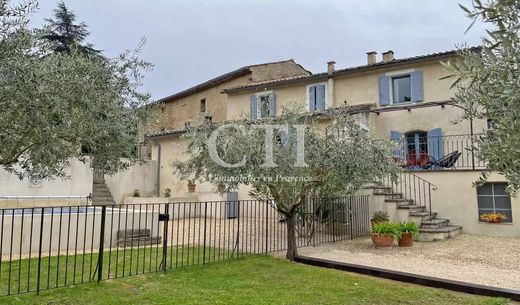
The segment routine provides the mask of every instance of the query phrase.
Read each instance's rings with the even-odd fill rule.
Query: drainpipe
[[[156,187],[156,196],[160,197],[160,187],[161,187],[160,183],[161,163],[161,144],[158,144],[157,147],[157,160]]]

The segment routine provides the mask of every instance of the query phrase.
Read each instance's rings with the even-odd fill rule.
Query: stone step
[[[426,211],[422,212],[410,212],[409,216],[416,217],[421,217],[423,221],[424,220],[427,220],[435,218],[437,216],[437,212],[432,212],[430,216],[430,212]]]
[[[410,213],[423,212],[426,210],[424,207],[420,207],[414,204],[410,204],[412,205],[399,205],[398,204],[397,209],[405,209],[409,210]]]
[[[118,230],[117,233],[117,238],[120,239],[124,239],[140,237],[150,237],[151,235],[151,230],[149,229],[131,229],[129,230]]]
[[[391,196],[391,198],[401,198],[403,197],[402,193],[398,193],[386,190],[380,191],[381,190],[376,190],[372,193],[375,195],[384,196]]]
[[[419,235],[417,240],[421,242],[430,242],[438,240],[443,240],[451,238],[456,236],[460,234],[462,230],[461,226],[450,225],[444,227],[435,229],[431,228],[430,229],[426,228],[419,228]]]
[[[434,219],[424,220],[421,223],[421,228],[428,229],[436,229],[448,226],[449,224],[449,219],[441,218],[432,218]]]
[[[413,205],[414,203],[414,201],[409,199],[397,198],[388,198],[384,200],[386,201],[384,202],[396,202],[398,206],[406,206]]]
[[[113,201],[113,198],[110,196],[99,196],[95,194],[94,194],[92,198],[93,198],[94,201]]]
[[[371,189],[375,191],[386,191],[391,192],[393,188],[379,185],[367,185],[369,186],[365,186],[364,189]]]
[[[162,236],[155,236],[151,237],[141,237],[133,238],[121,239],[117,241],[118,246],[121,247],[132,247],[143,246],[160,244],[162,240]]]

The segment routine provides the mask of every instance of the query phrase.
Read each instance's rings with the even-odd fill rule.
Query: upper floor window
[[[327,89],[326,84],[315,84],[307,86],[307,95],[308,107],[308,111],[322,111],[326,109],[326,91]]]
[[[205,116],[205,123],[211,124],[213,121],[212,120],[212,116]]]
[[[206,99],[201,99],[200,102],[200,112],[206,112]]]
[[[191,122],[185,122],[184,126],[185,124],[185,129],[187,129],[191,128]]]
[[[418,102],[423,100],[423,95],[424,91],[423,86],[423,71],[417,70],[411,70],[400,71],[388,73],[379,77],[379,101],[381,106],[386,106],[391,104],[395,104],[409,102]]]
[[[393,103],[410,102],[411,100],[411,80],[410,75],[406,75],[402,76],[392,77],[392,87],[393,99]]]
[[[269,116],[275,116],[276,102],[274,93],[270,92],[266,92],[260,94],[250,95],[250,113],[252,119],[268,117]]]
[[[477,190],[478,208],[479,218],[480,220],[482,215],[495,213],[504,215],[507,217],[501,222],[512,222],[512,218],[511,199],[509,195],[506,191],[507,183],[501,182],[493,182],[491,183],[486,183],[478,187]]]

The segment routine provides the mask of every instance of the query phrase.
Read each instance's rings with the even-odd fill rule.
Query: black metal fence
[[[76,206],[37,208],[14,208],[0,209],[0,295],[13,295],[90,282],[123,277],[243,257],[250,255],[286,250],[287,229],[285,219],[277,212],[273,201],[246,200],[242,201],[195,202],[151,204],[139,204],[119,206]],[[297,213],[297,242],[300,247],[354,238],[369,234],[368,196],[310,199]]]

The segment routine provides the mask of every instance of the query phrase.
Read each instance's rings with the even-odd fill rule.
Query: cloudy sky
[[[392,1],[378,0],[351,1],[303,0],[196,0],[184,1],[162,0],[147,1],[137,0],[65,0],[66,5],[77,14],[78,19],[87,23],[91,31],[90,42],[110,56],[118,55],[122,50],[135,47],[143,35],[148,39],[142,57],[156,66],[147,76],[145,89],[158,99],[197,84],[211,78],[246,65],[292,58],[314,73],[326,71],[326,61],[335,60],[338,68],[366,64],[366,51],[376,51],[380,54],[390,49],[400,58],[454,49],[459,44],[478,45],[485,26],[478,24],[464,35],[470,21],[456,3],[470,4],[470,0],[396,0]],[[57,0],[40,0],[40,10],[33,18],[33,24],[38,25],[51,15]]]

